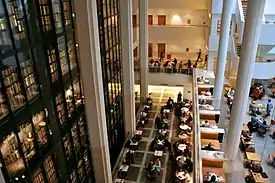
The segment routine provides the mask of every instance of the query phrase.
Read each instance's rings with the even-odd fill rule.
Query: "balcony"
[[[275,21],[268,21],[264,20],[268,17],[271,17],[268,15],[264,15],[262,23],[261,32],[259,42],[260,45],[274,45],[275,43],[275,38],[274,36],[270,36],[275,32]],[[240,41],[242,41],[246,16],[247,8],[247,1],[245,0],[237,0],[236,7],[236,24],[237,24]],[[265,5],[268,6],[268,3]]]
[[[257,57],[257,59],[255,63],[253,75],[253,79],[270,79],[274,77],[275,77],[275,71],[274,73],[275,67],[275,59],[269,59],[265,60],[260,58],[261,57]],[[236,43],[234,38],[232,37],[231,39],[232,43],[231,48],[232,50],[230,60],[231,58],[231,68],[234,73],[237,73],[239,65],[239,60],[240,52],[238,55],[238,47],[236,47]]]

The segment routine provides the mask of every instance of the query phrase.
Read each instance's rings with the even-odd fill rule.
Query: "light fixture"
[[[15,179],[15,180],[19,180],[16,176]]]
[[[173,15],[171,19],[171,24],[174,25],[181,25],[182,24],[182,20],[180,16],[178,15]]]
[[[72,13],[72,17],[75,17],[75,15],[76,14]]]
[[[79,46],[77,42],[76,45],[77,48]]]
[[[22,176],[23,180],[25,177],[23,174]]]

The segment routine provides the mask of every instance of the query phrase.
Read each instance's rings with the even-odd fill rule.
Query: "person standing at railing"
[[[202,62],[203,60],[201,57],[202,53],[200,48],[197,54],[198,54],[198,56],[196,62]]]
[[[205,57],[204,64],[202,68],[206,67],[207,65],[208,59],[208,55],[206,53]]]

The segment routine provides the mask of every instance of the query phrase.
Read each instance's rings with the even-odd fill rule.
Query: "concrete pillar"
[[[221,24],[221,29],[219,45],[218,53],[218,57],[216,70],[215,85],[214,91],[215,103],[215,108],[219,109],[220,107],[224,85],[224,75],[226,63],[226,61],[228,49],[229,38],[230,26],[234,1],[232,0],[224,0],[223,3],[222,19]]]
[[[1,170],[0,168],[0,180],[1,183],[5,183],[5,180]],[[2,165],[3,164],[0,164],[1,165],[0,167],[1,169]]]
[[[140,60],[140,96],[141,102],[145,100],[147,98],[148,92],[148,0],[139,0],[139,26],[140,24],[139,31],[139,38],[140,50],[139,54]]]
[[[246,19],[242,47],[240,59],[237,79],[236,90],[231,117],[225,149],[226,157],[230,160],[235,160],[239,148],[240,136],[242,129],[245,114],[247,111],[248,96],[254,69],[254,65],[256,57],[257,50],[261,28],[261,23],[264,11],[265,4],[266,0],[248,0],[248,6],[247,17]]]
[[[120,28],[122,37],[121,35],[122,51],[122,55],[123,87],[123,93],[124,101],[123,105],[124,109],[124,113],[125,136],[132,136],[135,130],[135,105],[134,82],[134,68],[133,45],[133,40],[132,17],[132,0],[120,0],[120,23],[121,27]]]
[[[110,162],[109,147],[107,133],[106,116],[105,112],[103,87],[100,48],[99,34],[98,29],[97,6],[96,1],[83,0],[75,3],[76,20],[78,36],[80,55],[80,66],[83,83],[85,102],[85,109],[90,145],[90,149],[92,153],[92,161],[93,163],[96,182],[112,182],[111,167]]]

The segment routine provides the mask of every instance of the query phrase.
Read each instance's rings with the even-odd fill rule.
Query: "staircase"
[[[247,11],[248,0],[242,0],[242,4],[243,10],[244,18],[246,21]]]
[[[241,54],[241,45],[236,43],[236,53],[239,58]]]

